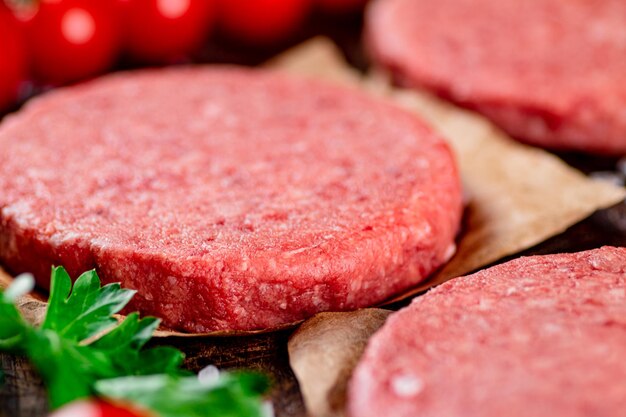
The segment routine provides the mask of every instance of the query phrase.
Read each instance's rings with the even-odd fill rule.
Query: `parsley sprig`
[[[151,317],[141,319],[137,313],[130,314],[121,323],[113,316],[124,308],[136,293],[132,290],[122,289],[119,284],[102,285],[95,271],[90,271],[81,275],[73,285],[65,268],[57,267],[52,270],[50,296],[44,322],[36,328],[24,320],[15,304],[16,299],[30,291],[33,285],[33,277],[21,276],[4,292],[0,291],[0,350],[26,355],[41,375],[48,390],[50,408],[55,409],[76,400],[96,396],[139,404],[155,412],[161,417],[240,416],[263,416],[262,396],[268,388],[268,381],[264,376],[254,373],[225,373],[214,383],[206,384],[182,368],[184,354],[175,348],[164,346],[146,349],[145,345],[159,325],[159,320]]]

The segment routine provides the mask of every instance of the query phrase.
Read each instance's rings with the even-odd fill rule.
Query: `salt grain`
[[[262,405],[262,411],[261,409],[262,415],[264,417],[275,417],[275,414],[273,404],[269,401],[264,401]]]
[[[397,396],[405,398],[413,397],[421,393],[424,389],[425,385],[422,379],[414,375],[410,374],[401,374],[393,378],[391,382],[391,386],[393,391]]]
[[[449,261],[454,255],[456,252],[457,247],[456,246],[455,244],[451,244],[446,250],[445,254],[444,255],[445,262]]]
[[[204,368],[200,371],[198,375],[198,379],[202,385],[208,386],[212,386],[216,384],[219,380],[220,372],[217,367],[213,365],[209,365]]]

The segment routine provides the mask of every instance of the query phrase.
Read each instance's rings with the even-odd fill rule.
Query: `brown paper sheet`
[[[454,277],[460,276],[539,243],[566,230],[570,226],[584,219],[597,210],[611,206],[624,199],[624,189],[591,180],[545,151],[524,145],[512,140],[481,116],[459,108],[423,92],[409,91],[395,88],[380,74],[361,77],[347,66],[332,44],[324,40],[314,40],[280,60],[282,66],[292,71],[364,88],[374,94],[383,96],[418,114],[440,132],[451,144],[459,163],[468,203],[465,215],[466,229],[460,238],[456,255],[440,272],[426,282],[391,301],[404,299]],[[385,313],[380,310],[367,309],[352,313],[324,313],[306,321],[289,341],[290,364],[299,382],[307,410],[311,417],[339,417],[344,415],[345,388],[353,367],[362,353],[365,342],[382,324]]]
[[[314,417],[343,416],[347,384],[349,378],[371,335],[382,326],[391,311],[373,308],[344,313],[321,313],[306,322],[291,336],[288,346],[290,364],[300,384],[300,388],[308,411]]]
[[[481,117],[423,93],[410,92],[392,88],[386,80],[379,76],[364,77],[347,65],[335,46],[326,39],[314,39],[272,60],[266,66],[302,76],[313,77],[369,91],[374,94],[384,96],[419,114],[443,134],[450,142],[457,156],[469,204],[466,213],[467,230],[460,239],[457,254],[445,268],[429,281],[393,300],[403,299],[453,277],[458,276],[534,245],[561,232],[598,209],[610,206],[622,200],[626,194],[624,190],[608,184],[592,181],[546,152],[522,145],[510,139]],[[233,336],[279,330],[272,329],[256,332],[217,332],[202,334],[192,334],[160,329],[156,336]],[[294,327],[296,323],[279,328]]]

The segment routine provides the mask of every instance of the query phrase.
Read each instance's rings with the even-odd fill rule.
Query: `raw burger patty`
[[[606,247],[582,253],[521,258],[445,284],[416,299],[410,306],[391,316],[385,325],[373,336],[352,378],[349,395],[349,410],[352,417],[384,416],[397,417],[623,417],[626,407],[626,249]]]
[[[536,145],[552,148],[602,153],[626,154],[626,0],[377,0],[367,12],[366,36],[373,58],[394,73],[401,84],[428,88],[447,98],[480,111],[515,137]]]
[[[324,310],[345,310],[374,304],[421,281],[450,257],[461,211],[459,178],[448,146],[411,114],[349,90],[267,72],[220,67],[216,68],[158,70],[115,75],[43,96],[3,123],[0,136],[0,260],[13,272],[32,271],[45,286],[51,264],[65,265],[73,276],[94,266],[105,282],[119,282],[139,292],[133,308],[162,317],[167,325],[192,331],[263,329],[294,322]]]

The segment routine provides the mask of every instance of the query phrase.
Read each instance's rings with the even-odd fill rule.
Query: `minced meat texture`
[[[391,316],[383,327],[373,336],[351,380],[349,392],[349,416],[354,417],[386,416],[399,417],[556,417],[622,417],[626,406],[626,248],[605,248],[579,253],[520,258],[466,277],[455,279],[414,300],[410,306]]]
[[[626,154],[626,3],[622,0],[396,0],[376,0],[368,11],[366,21],[366,38],[371,54],[376,62],[390,70],[401,84],[429,89],[456,102],[482,112],[511,135],[529,143],[547,148],[611,154]]]
[[[14,273],[32,271],[44,287],[52,264],[65,266],[73,276],[94,267],[105,282],[121,282],[124,287],[138,289],[132,308],[161,317],[171,327],[193,331],[266,329],[298,321],[323,310],[347,310],[374,304],[421,281],[452,255],[461,211],[461,195],[456,166],[447,144],[413,115],[350,90],[270,72],[227,67],[154,70],[113,75],[85,84],[45,94],[2,123],[0,138],[0,261]]]

